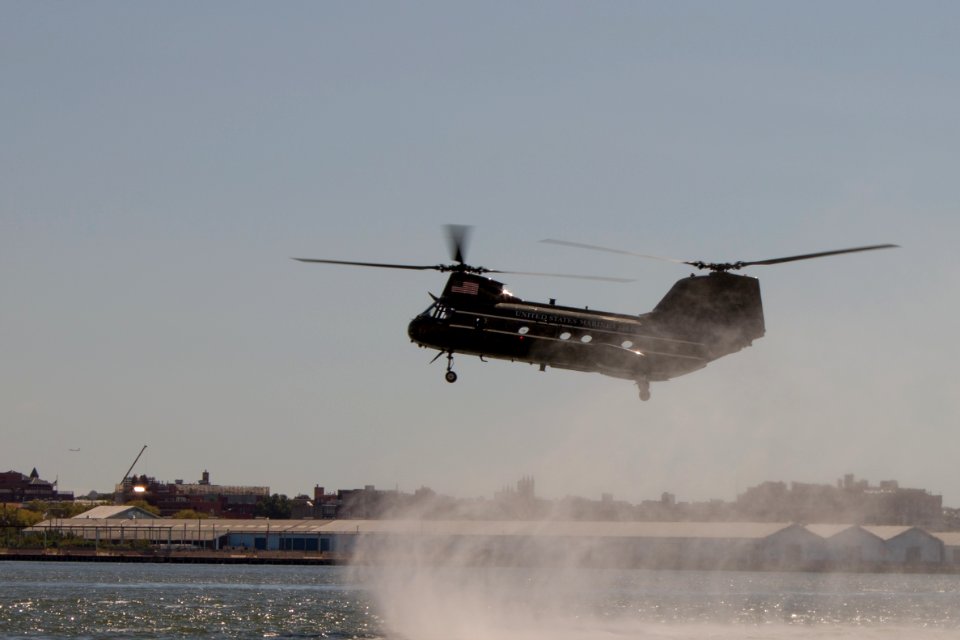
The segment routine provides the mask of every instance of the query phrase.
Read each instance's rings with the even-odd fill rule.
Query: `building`
[[[170,516],[185,510],[191,510],[220,518],[254,518],[257,502],[269,497],[269,487],[218,485],[210,483],[210,473],[204,470],[200,481],[193,483],[185,483],[181,480],[176,480],[172,483],[161,482],[149,476],[135,476],[125,479],[124,483],[117,486],[117,491],[123,502],[141,499],[158,508],[162,516]]]
[[[825,484],[766,482],[748,489],[736,499],[734,508],[738,518],[762,521],[785,521],[813,523],[851,522],[866,525],[879,525],[920,526],[938,529],[944,522],[942,496],[931,494],[921,489],[901,488],[895,480],[881,481],[878,486],[872,486],[865,480],[858,480],[850,473],[833,485]]]
[[[853,570],[879,566],[886,561],[886,548],[884,539],[858,525],[836,525],[820,524],[818,525],[807,525],[807,529],[823,538],[825,542],[828,562],[833,566]]]
[[[960,532],[946,532],[944,533],[936,533],[932,534],[943,544],[943,563],[945,566],[960,567]]]
[[[132,520],[157,519],[159,516],[137,506],[123,505],[100,505],[75,516],[74,519],[101,520]]]
[[[940,566],[944,559],[944,545],[940,539],[924,530],[917,527],[875,526],[863,528],[884,540],[885,553],[885,563],[890,565],[903,566]]]
[[[947,534],[931,534],[917,527],[899,526],[821,525],[807,525],[806,528],[824,539],[827,553],[827,565],[837,569],[860,570],[881,569],[893,566],[900,567],[925,567],[939,566],[951,558],[945,552],[945,542],[939,537]]]
[[[62,492],[58,490],[56,481],[52,482],[41,479],[35,467],[29,476],[16,471],[10,471],[0,474],[0,503],[23,503],[35,500],[44,501],[74,501],[74,496],[72,492]]]
[[[235,552],[292,551],[330,553],[337,557],[384,563],[399,562],[509,566],[539,565],[631,568],[711,569],[808,568],[822,557],[822,539],[796,525],[769,523],[686,523],[547,521],[353,520],[238,520],[216,519],[189,520],[159,519],[76,518],[47,521],[29,529],[33,532],[57,531],[78,536],[102,545],[145,541],[158,548],[186,547]]]
[[[71,534],[103,545],[141,541],[160,549],[179,548],[222,550],[239,553],[289,551],[332,554],[332,558],[355,558],[370,563],[469,564],[492,566],[579,566],[600,568],[834,570],[876,571],[905,570],[919,571],[960,570],[960,533],[931,533],[915,527],[712,522],[629,522],[498,520],[338,520],[200,519],[182,520],[132,516],[120,507],[102,507],[73,518],[49,520],[27,529],[34,533],[55,531]]]

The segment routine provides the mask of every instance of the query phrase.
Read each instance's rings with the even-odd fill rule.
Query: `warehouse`
[[[318,552],[370,561],[485,563],[501,565],[528,564],[572,564],[607,567],[744,568],[767,566],[797,566],[820,557],[822,540],[796,525],[769,523],[704,523],[469,521],[391,520],[248,520],[202,519],[197,520],[89,518],[82,517],[41,523],[30,530],[67,532],[100,545],[145,541],[154,546],[194,547],[213,550]]]
[[[938,539],[943,546],[943,564],[950,566],[960,567],[960,532],[948,532],[931,534]]]
[[[777,523],[678,522],[362,520],[271,520],[130,518],[131,513],[118,510],[107,518],[79,517],[42,522],[29,531],[68,533],[103,546],[138,542],[159,549],[199,549],[245,553],[290,551],[372,563],[479,564],[502,566],[535,565],[693,569],[857,569],[936,566],[960,556],[960,539],[952,539],[946,556],[944,540],[915,527],[865,527],[854,525],[805,525]]]
[[[877,526],[863,527],[874,534],[883,539],[886,552],[885,563],[893,565],[919,566],[924,565],[940,565],[944,559],[943,542],[929,533],[917,527]]]
[[[834,567],[850,569],[855,569],[881,565],[886,559],[886,547],[883,539],[861,526],[844,524],[840,525],[819,524],[817,525],[807,525],[807,529],[824,539],[828,563]]]

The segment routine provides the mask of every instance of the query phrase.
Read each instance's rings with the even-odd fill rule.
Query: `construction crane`
[[[115,503],[119,504],[123,503],[126,486],[129,475],[147,447],[147,445],[145,444],[123,476],[115,494]]]

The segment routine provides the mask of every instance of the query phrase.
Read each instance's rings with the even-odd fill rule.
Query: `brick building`
[[[218,485],[210,483],[209,471],[204,471],[201,480],[195,483],[185,483],[181,480],[176,480],[172,483],[161,482],[145,475],[128,477],[122,485],[116,486],[123,502],[141,499],[158,508],[162,516],[170,516],[185,510],[191,510],[220,518],[254,518],[257,503],[261,500],[269,497],[269,487]]]
[[[46,501],[74,501],[74,496],[72,492],[60,492],[57,487],[57,481],[51,482],[41,479],[35,467],[29,476],[16,471],[11,471],[0,473],[0,503],[23,503],[35,500]]]

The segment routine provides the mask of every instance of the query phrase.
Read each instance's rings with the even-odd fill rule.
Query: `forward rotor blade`
[[[442,265],[412,265],[368,262],[346,261],[337,260],[319,259],[292,258],[295,260],[307,263],[313,263],[334,264],[356,266],[400,269],[413,270],[443,270]]]
[[[541,243],[553,244],[558,245],[605,252],[664,261],[680,264],[689,264],[688,262],[677,259],[659,256],[644,254],[590,244],[553,239],[542,239]]]
[[[484,269],[484,273],[496,273],[501,274],[561,278],[623,283],[635,282],[635,279],[599,276],[537,272],[513,271],[490,270]]]
[[[757,261],[737,262],[738,267],[742,267],[756,265],[769,265],[816,258],[841,254],[900,247],[895,244],[881,244],[879,245],[873,245],[835,250],[785,257]]]
[[[459,225],[449,224],[445,226],[451,253],[451,259],[461,264],[465,262],[465,256],[470,234],[472,227],[465,225]]]

